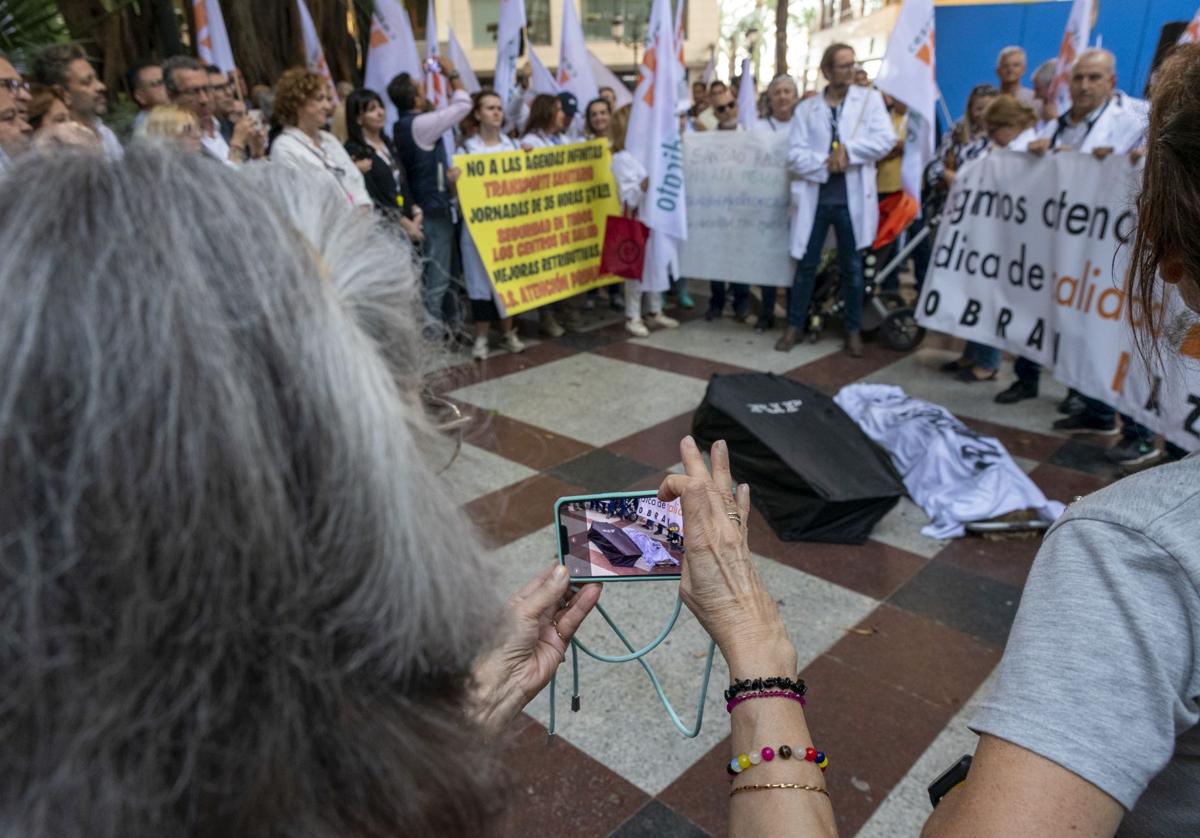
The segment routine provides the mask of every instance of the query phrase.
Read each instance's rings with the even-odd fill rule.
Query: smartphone
[[[437,58],[432,57],[425,60],[423,67],[427,74],[435,74],[441,72],[441,65]]]
[[[567,567],[572,581],[678,580],[681,576],[684,548],[682,512],[679,499],[669,502],[658,500],[656,491],[646,491],[562,497],[554,504],[560,562]]]
[[[265,124],[265,119],[263,111],[260,109],[251,109],[247,114],[253,121],[257,130],[262,130]]]

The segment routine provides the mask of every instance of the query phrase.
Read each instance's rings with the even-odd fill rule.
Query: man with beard
[[[125,153],[117,136],[101,119],[108,113],[107,88],[98,76],[82,47],[77,44],[55,44],[47,47],[40,52],[33,63],[33,76],[38,83],[53,89],[68,106],[72,119],[93,131],[99,138],[105,155],[111,159],[119,159]]]

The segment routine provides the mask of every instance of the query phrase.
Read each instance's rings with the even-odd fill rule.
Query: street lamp
[[[631,18],[628,28],[626,22],[627,18],[625,12],[615,12],[611,22],[611,32],[614,42],[619,45],[631,47],[633,51],[633,64],[636,68],[639,64],[638,51],[644,39],[644,30],[645,24],[637,17]]]

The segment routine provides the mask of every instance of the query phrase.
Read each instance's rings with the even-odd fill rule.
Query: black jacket
[[[412,219],[414,203],[403,166],[393,144],[385,137],[399,174],[399,181],[394,177],[392,167],[368,144],[349,139],[344,145],[352,160],[370,159],[372,163],[371,169],[363,175],[368,192],[372,198],[377,209],[387,214],[393,214],[399,211],[406,217]]]

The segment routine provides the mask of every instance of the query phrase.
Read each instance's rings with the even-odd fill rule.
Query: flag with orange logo
[[[641,282],[645,291],[661,291],[669,287],[669,270],[677,271],[679,243],[687,239],[687,224],[682,152],[676,108],[681,67],[677,57],[675,32],[669,0],[654,0],[647,29],[645,51],[639,74],[627,135],[626,148],[642,165],[648,173],[648,186],[638,218],[652,230]]]
[[[1087,47],[1093,13],[1093,0],[1074,0],[1064,33],[1056,62],[1055,76],[1049,91],[1054,95],[1059,114],[1064,114],[1070,109],[1071,103],[1069,84],[1072,69],[1079,56]]]
[[[934,130],[938,92],[935,73],[935,32],[933,0],[904,0],[893,30],[875,83],[878,89],[906,105],[908,109],[907,128],[901,168],[901,192],[881,203],[878,235],[873,245],[876,249],[890,243],[914,220],[920,211],[922,175],[935,150]]]
[[[1191,21],[1177,40],[1177,44],[1185,44],[1200,43],[1200,10],[1198,10]]]
[[[235,67],[234,59],[219,0],[193,0],[193,11],[196,32],[195,38],[198,55],[204,63],[218,66],[225,73],[233,71]]]
[[[414,81],[422,78],[422,65],[407,9],[397,0],[375,0],[364,80],[364,86],[378,94],[383,99],[387,113],[386,130],[391,131],[398,117],[396,110],[387,94],[387,87],[394,78],[402,73],[407,73]]]
[[[337,96],[332,77],[313,21],[304,0],[296,0],[300,18],[307,67],[312,72],[324,78],[328,85],[331,96],[336,103]]]

